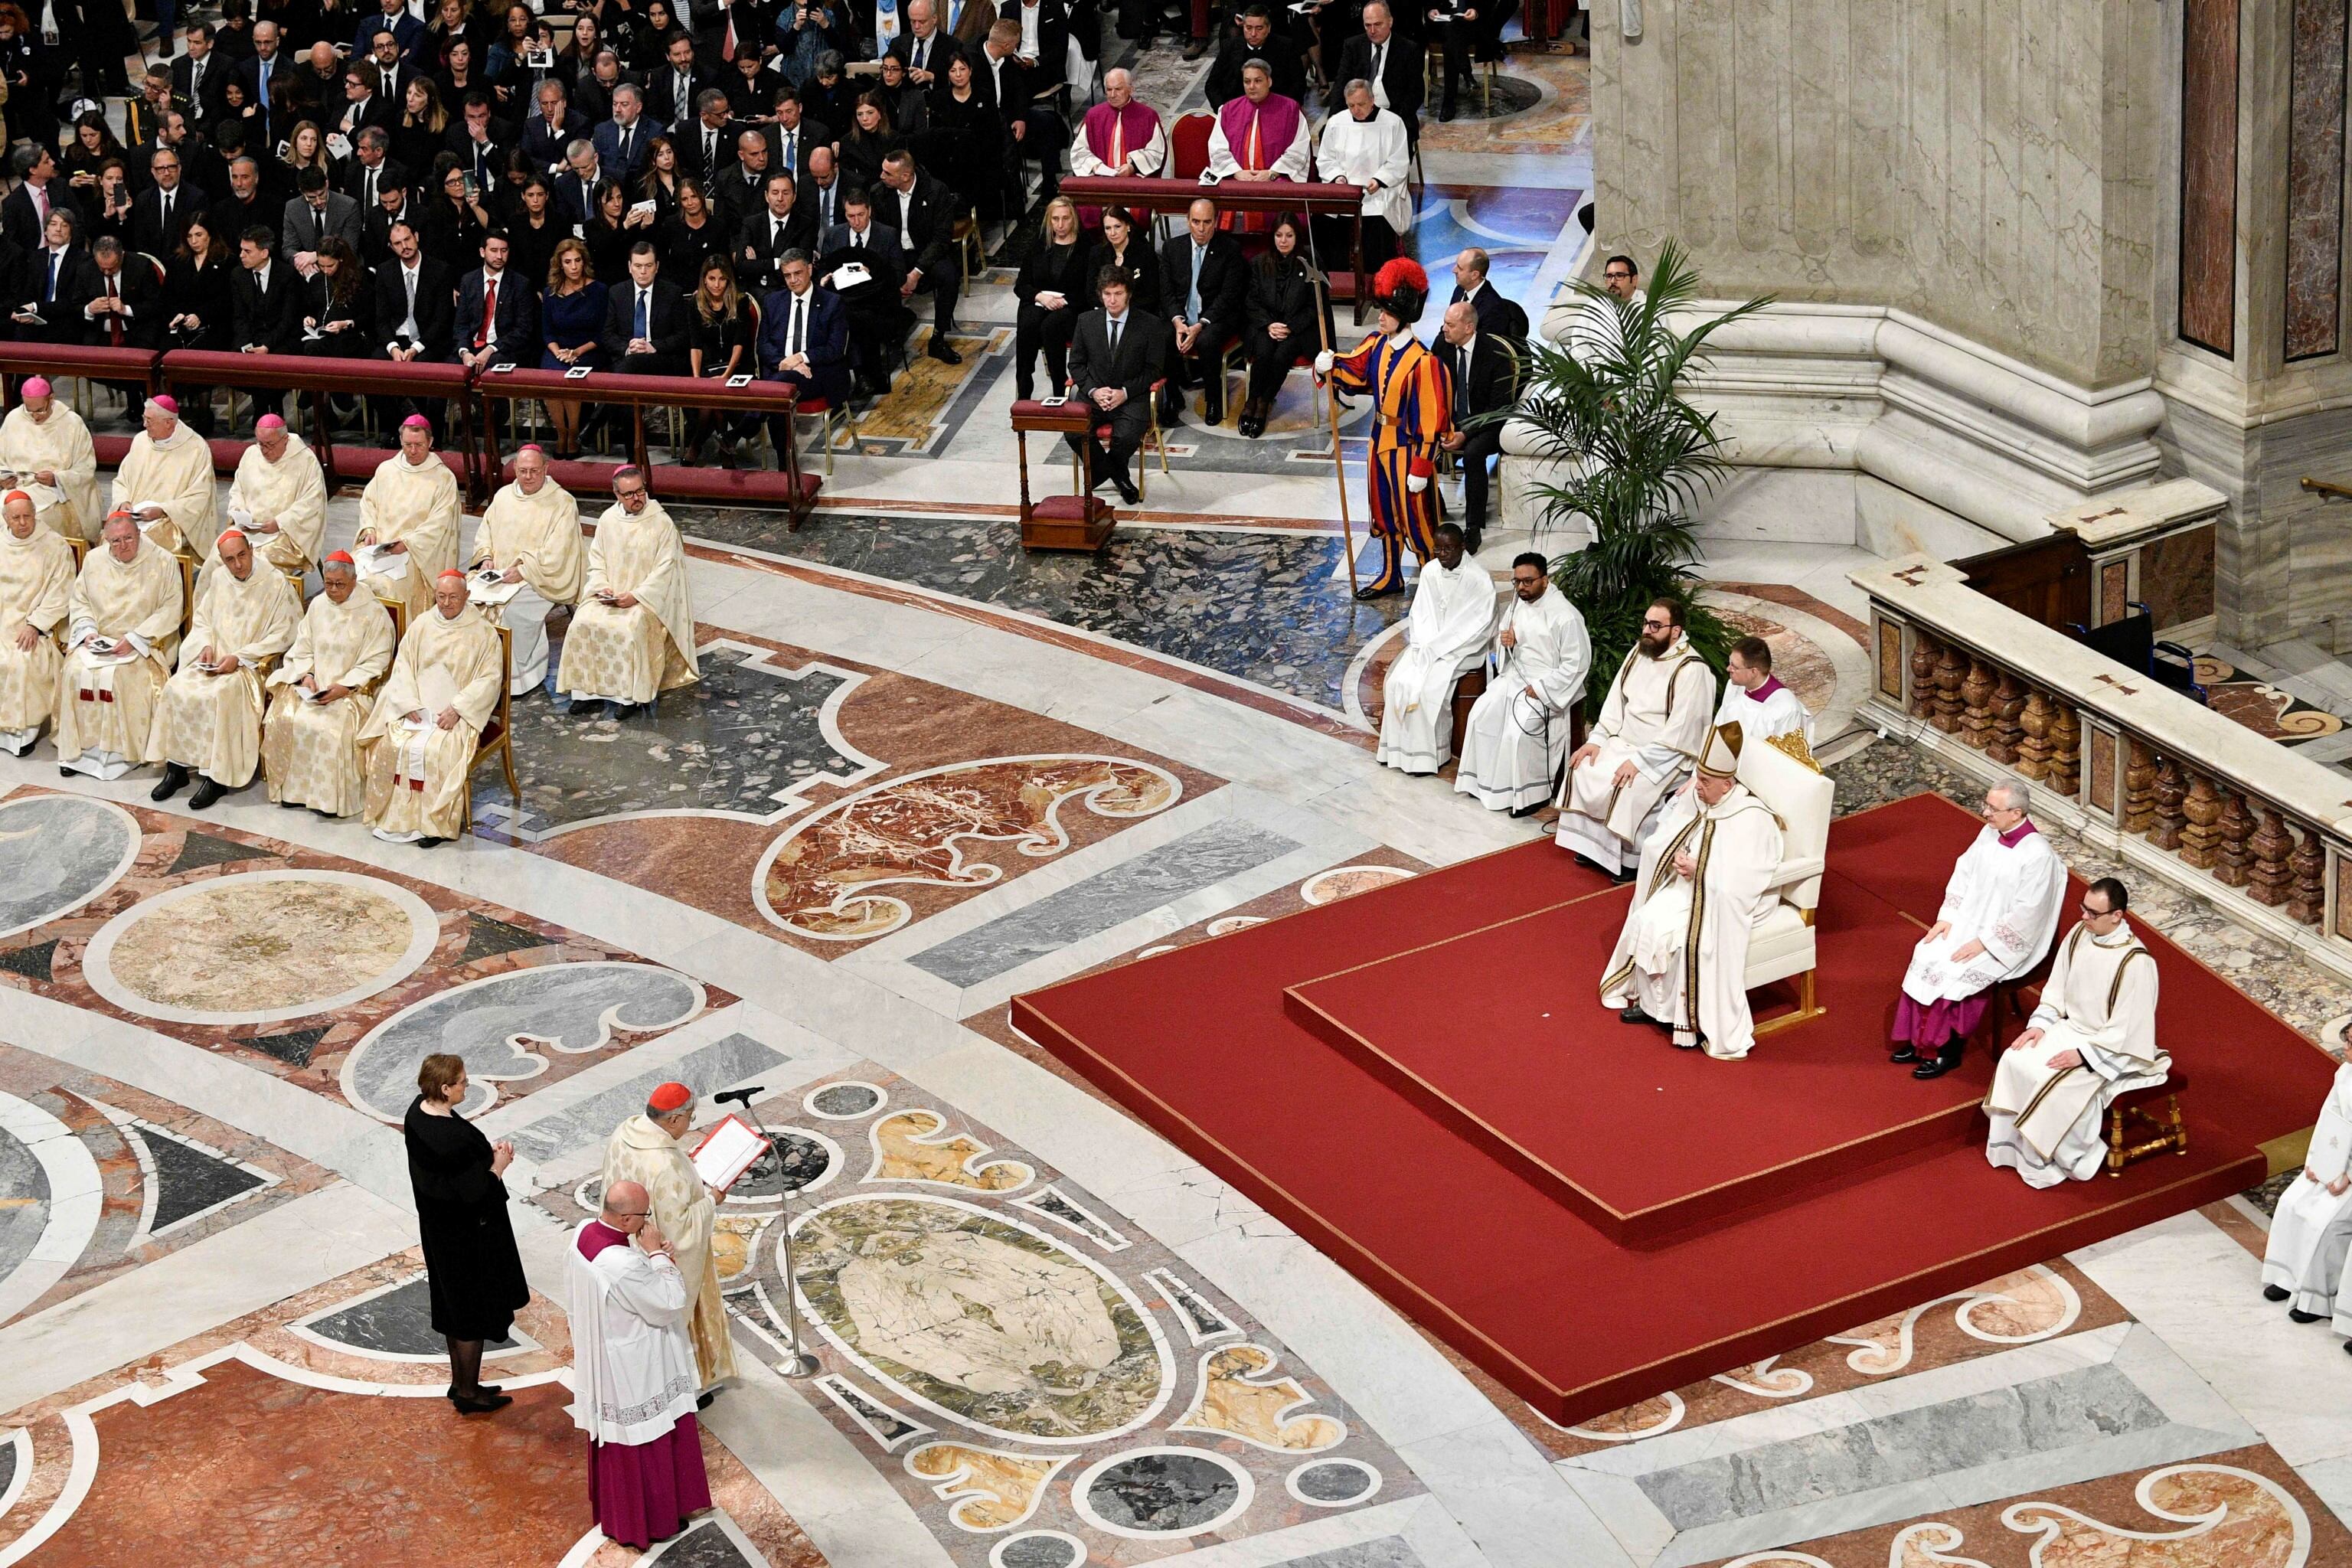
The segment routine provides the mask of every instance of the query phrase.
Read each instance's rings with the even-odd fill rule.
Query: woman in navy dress
[[[539,368],[563,372],[575,367],[600,368],[599,338],[606,310],[607,285],[593,277],[587,247],[578,238],[565,237],[555,247],[541,302],[541,325],[547,344]],[[570,459],[579,457],[580,402],[557,399],[546,403],[556,429],[557,456]]]

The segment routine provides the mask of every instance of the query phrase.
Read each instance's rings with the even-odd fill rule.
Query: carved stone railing
[[[1901,733],[1982,777],[2022,779],[2043,819],[2062,823],[2141,868],[2215,900],[2242,920],[2352,977],[2352,782],[1969,588],[1959,570],[1926,555],[1912,555],[1849,574],[1872,601],[1873,689],[1857,719],[1887,733]]]

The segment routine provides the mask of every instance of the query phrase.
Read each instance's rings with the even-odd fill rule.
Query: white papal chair
[[[1811,760],[1801,734],[1781,738],[1794,746],[1756,738],[1742,745],[1738,779],[1779,816],[1783,835],[1782,858],[1767,893],[1779,900],[1758,924],[1750,940],[1746,984],[1749,990],[1795,977],[1799,1005],[1795,1011],[1757,1023],[1759,1036],[1804,1021],[1823,1012],[1816,999],[1816,915],[1820,900],[1835,785]]]

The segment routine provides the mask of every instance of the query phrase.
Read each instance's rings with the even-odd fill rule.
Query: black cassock
[[[490,1169],[494,1152],[488,1141],[472,1125],[456,1115],[438,1116],[423,1110],[421,1096],[412,1101],[403,1123],[428,1283],[434,1331],[463,1341],[496,1341],[509,1336],[514,1315],[529,1300],[529,1292],[506,1208],[507,1195],[501,1181]]]

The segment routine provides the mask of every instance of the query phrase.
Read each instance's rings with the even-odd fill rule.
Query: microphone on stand
[[[711,1098],[716,1101],[722,1103],[732,1101],[740,1103],[748,1112],[752,1097],[764,1091],[764,1086],[754,1085],[744,1088],[716,1093]]]

